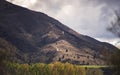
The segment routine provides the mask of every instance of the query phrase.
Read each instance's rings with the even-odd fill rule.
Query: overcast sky
[[[87,35],[97,39],[101,41],[109,42],[110,43],[114,44],[118,41],[120,41],[120,39],[118,37],[106,30],[110,25],[110,22],[115,19],[114,10],[119,10],[120,8],[120,0],[8,0],[14,3],[31,9],[34,10],[46,13],[47,14],[52,17],[53,17],[61,22],[66,25],[73,29],[81,34]]]

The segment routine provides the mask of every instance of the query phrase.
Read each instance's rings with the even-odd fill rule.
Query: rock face
[[[51,63],[56,61],[65,62],[69,62],[75,64],[97,65],[102,65],[106,64],[106,59],[105,57],[111,54],[116,48],[113,46],[107,43],[100,42],[90,37],[85,35],[79,34],[73,30],[65,26],[65,25],[41,12],[36,12],[10,3],[6,2],[7,3],[3,6],[6,8],[0,7],[0,37],[5,39],[13,45],[18,49],[16,55],[17,60],[16,58],[15,60],[20,63],[36,63],[40,62],[45,63]]]

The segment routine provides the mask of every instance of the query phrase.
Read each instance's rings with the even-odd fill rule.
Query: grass
[[[97,65],[82,65],[79,67],[90,68],[106,68],[110,66],[101,65],[103,66]]]

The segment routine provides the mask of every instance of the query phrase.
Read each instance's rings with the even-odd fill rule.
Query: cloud
[[[38,1],[36,0],[6,0],[8,1],[21,6],[25,7],[29,7],[30,8],[34,6],[34,4]]]
[[[102,41],[108,41],[112,43],[115,41],[111,41],[109,40],[117,39],[118,41],[118,38],[108,31],[106,30],[107,26],[108,28],[112,19],[113,21],[114,17],[114,10],[119,10],[119,8],[120,0],[10,0],[8,1],[12,1],[12,2],[29,8],[34,10],[43,12],[57,19],[64,24],[68,26],[81,34],[87,35]]]

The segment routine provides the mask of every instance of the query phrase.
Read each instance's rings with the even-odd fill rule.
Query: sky
[[[58,20],[62,23],[66,25],[76,31],[81,34],[87,35],[103,42],[108,42],[114,45],[115,45],[116,42],[120,41],[120,39],[112,33],[107,30],[111,25],[111,22],[114,21],[115,18],[114,11],[119,11],[120,9],[120,0],[7,0],[13,3],[21,6],[26,7],[33,10],[38,11],[45,13],[50,16]]]

